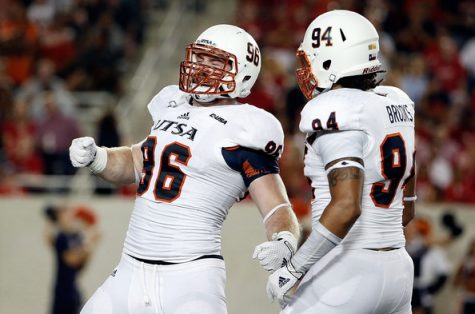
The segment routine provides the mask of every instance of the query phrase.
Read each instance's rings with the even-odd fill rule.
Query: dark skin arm
[[[320,219],[320,223],[335,235],[342,239],[345,237],[353,225],[361,214],[361,203],[364,178],[364,172],[360,168],[354,167],[346,167],[332,170],[327,176],[329,184],[331,196],[331,200],[325,209]],[[326,169],[343,160],[350,160],[358,162],[363,165],[363,161],[358,158],[350,158],[346,157],[334,161],[327,164]],[[293,296],[300,281],[299,280],[287,294]]]
[[[404,205],[402,221],[404,227],[414,218],[415,212],[415,201],[403,201]],[[416,179],[414,175],[407,183],[404,188],[404,197],[412,197],[416,195],[415,190],[415,183]]]
[[[326,227],[327,229],[340,238],[344,238],[358,218],[361,213],[361,206],[362,192],[364,180],[364,171],[356,167],[347,167],[345,168],[338,168],[333,170],[328,174],[328,178],[331,196],[331,201],[325,209],[320,219],[320,223]],[[327,169],[342,160],[352,160],[363,164],[362,160],[358,158],[341,158],[326,165]]]

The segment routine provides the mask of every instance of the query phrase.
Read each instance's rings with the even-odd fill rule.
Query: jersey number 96
[[[182,187],[186,178],[186,174],[177,166],[171,163],[171,156],[175,157],[175,162],[186,166],[192,156],[189,147],[178,142],[174,142],[164,146],[160,159],[160,168],[155,182],[153,191],[155,199],[164,202],[172,202],[180,196]],[[141,146],[143,157],[143,165],[142,176],[137,191],[137,195],[143,195],[148,189],[152,180],[155,163],[155,158],[154,154],[157,141],[156,136],[150,136]]]

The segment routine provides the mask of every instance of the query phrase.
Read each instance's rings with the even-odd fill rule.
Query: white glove
[[[283,267],[276,270],[273,274],[269,276],[266,288],[267,293],[268,297],[271,302],[278,301],[282,310],[291,300],[292,296],[288,294],[289,291],[297,282],[303,275],[303,273],[296,272],[290,262]]]
[[[107,153],[105,149],[97,146],[93,138],[89,137],[81,137],[73,140],[71,145],[69,149],[70,157],[71,162],[74,167],[89,167],[92,172],[97,173],[103,171],[106,165],[107,161]]]
[[[259,260],[260,265],[266,270],[270,272],[273,272],[278,269],[285,265],[291,258],[295,252],[297,248],[297,240],[291,232],[287,231],[282,231],[278,233],[274,233],[272,237],[272,241],[268,241],[256,246],[252,257]]]

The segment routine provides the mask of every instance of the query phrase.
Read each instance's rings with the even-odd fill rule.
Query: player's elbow
[[[354,199],[343,199],[345,200],[340,200],[335,203],[335,207],[338,208],[341,221],[345,224],[349,226],[351,226],[354,224],[361,214],[361,204],[359,200]]]

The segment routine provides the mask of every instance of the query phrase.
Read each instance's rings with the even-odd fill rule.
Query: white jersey
[[[259,151],[264,151],[278,159],[283,147],[283,132],[279,121],[270,113],[247,104],[200,107],[190,105],[190,97],[174,85],[165,88],[156,95],[148,105],[154,123],[148,136],[142,146],[144,162],[142,175],[124,246],[125,253],[139,258],[172,262],[182,262],[192,260],[203,255],[220,254],[221,246],[221,228],[231,206],[242,198],[247,190],[241,173],[230,168],[223,156],[222,149],[227,148],[244,147]],[[246,175],[252,176],[255,169],[248,165],[244,170]]]
[[[311,100],[302,111],[300,127],[301,131],[307,134],[306,152],[304,173],[310,179],[314,194],[312,205],[312,221],[316,224],[331,198],[325,165],[334,160],[345,157],[357,157],[363,159],[365,176],[362,200],[362,213],[342,243],[343,247],[365,248],[403,247],[405,243],[402,224],[403,196],[403,186],[413,173],[415,145],[414,132],[414,104],[404,92],[394,87],[380,86],[371,91],[344,88],[328,91]],[[361,147],[360,151],[356,153],[354,147]]]

